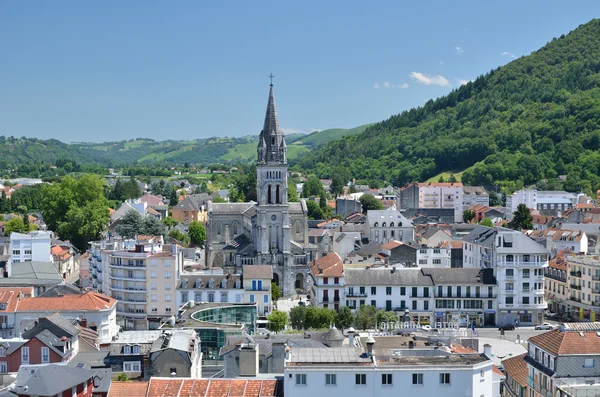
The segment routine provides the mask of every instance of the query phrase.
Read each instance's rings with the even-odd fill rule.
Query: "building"
[[[12,232],[10,236],[10,257],[7,270],[9,278],[12,274],[12,267],[14,267],[16,263],[37,261],[38,262],[45,262],[52,263],[51,248],[50,249],[51,236],[49,232],[37,231],[25,234]]]
[[[206,222],[207,218],[207,207],[208,201],[212,198],[206,193],[201,193],[195,194],[188,195],[181,201],[177,205],[172,208],[172,217],[179,222],[187,224],[191,223],[192,221],[201,222]]]
[[[437,227],[433,226],[425,229],[419,233],[418,233],[417,237],[420,243],[429,247],[436,247],[444,241],[452,240],[451,236],[443,230]]]
[[[100,377],[105,375],[104,371],[93,370],[86,366],[74,367],[58,364],[49,364],[38,366],[24,366],[19,370],[15,387],[12,392],[21,397],[57,396],[66,397],[92,397],[98,395],[103,395],[97,388],[103,383]]]
[[[549,309],[555,313],[564,314],[567,310],[567,301],[570,297],[569,292],[569,288],[567,282],[567,274],[568,270],[564,251],[560,251],[558,255],[549,261],[549,266],[545,270],[545,296],[547,300]]]
[[[515,211],[520,204],[524,204],[530,209],[537,209],[537,193],[538,193],[536,189],[523,189],[513,193],[512,195],[507,195],[506,199],[505,214],[507,220],[512,220],[512,216]]]
[[[230,274],[224,275],[207,275],[182,275],[177,288],[177,307],[188,304],[191,300],[195,303],[208,302],[223,302],[221,303],[235,302],[239,303],[243,301],[244,291],[242,284],[240,275],[234,275]]]
[[[351,346],[326,349],[310,348],[291,348],[285,364],[284,379],[284,395],[288,397],[335,395],[364,397],[369,396],[396,396],[404,394],[430,396],[436,395],[453,396],[492,396],[494,392],[494,377],[492,360],[483,354],[455,354],[431,347],[402,348],[401,342],[408,345],[408,341],[397,341],[395,337],[389,342],[383,338],[364,338],[361,343],[366,349]],[[386,348],[377,348],[382,343]]]
[[[463,186],[463,211],[473,206],[480,205],[485,206],[489,206],[489,195],[487,191],[481,186]]]
[[[47,290],[65,282],[54,266],[51,262],[23,262],[12,268],[11,277],[0,278],[0,287],[29,287],[33,286],[34,290],[34,296],[41,295]]]
[[[492,268],[498,284],[498,311],[496,321],[498,325],[510,324],[531,325],[543,322],[543,311],[548,307],[544,297],[545,269],[548,265],[549,251],[522,233],[517,231],[500,227],[491,228],[479,226],[474,229],[464,238],[463,249],[463,268]]]
[[[504,383],[503,397],[521,397],[530,396],[528,384],[528,369],[527,364],[524,359],[527,354],[526,353],[502,360],[502,365],[505,369],[506,379]]]
[[[15,335],[25,332],[25,327],[32,322],[49,316],[55,313],[59,313],[64,317],[71,320],[78,319],[86,319],[88,326],[95,327],[98,333],[99,342],[101,345],[109,343],[118,332],[118,326],[116,320],[116,314],[117,304],[116,300],[108,296],[90,291],[83,294],[59,296],[55,297],[40,297],[22,298],[18,303],[15,314]]]
[[[245,265],[243,268],[243,276],[244,302],[252,303],[256,302],[259,316],[265,316],[272,311],[271,286],[271,281],[273,278],[273,270],[271,265]]]
[[[125,373],[129,378],[144,379],[148,379],[151,375],[149,365],[149,358],[150,352],[154,343],[161,335],[164,332],[160,330],[138,330],[134,331],[125,331],[118,333],[110,343],[108,360],[113,373]]]
[[[0,334],[3,339],[17,337],[19,333],[15,333],[15,315],[19,302],[24,298],[33,296],[34,291],[34,287],[21,287],[17,288],[13,287],[0,287]]]
[[[413,223],[396,210],[372,210],[367,213],[368,238],[370,242],[386,243],[393,240],[409,243],[415,241],[414,228]]]
[[[541,215],[560,215],[565,211],[572,209],[577,202],[577,194],[561,191],[538,191],[535,189],[522,189],[506,197],[506,219],[511,221],[513,212],[517,209],[519,204],[525,204],[528,208],[538,210]]]
[[[341,258],[337,253],[333,252],[312,262],[310,275],[312,281],[311,302],[314,306],[337,309],[344,305],[344,266]]]
[[[202,359],[202,354],[199,347],[200,342],[195,331],[189,330],[163,331],[161,335],[156,339],[152,345],[149,353],[150,369],[151,376],[198,378],[202,377],[201,365]]]
[[[426,183],[411,183],[401,188],[399,198],[400,202],[398,207],[403,210],[410,209],[424,209],[428,208],[435,209],[441,208],[454,210],[454,222],[462,222],[463,202],[463,184],[458,182],[452,183]]]
[[[358,212],[362,212],[362,206],[360,202],[356,197],[346,196],[341,196],[336,198],[335,214],[345,217],[350,214]]]
[[[565,253],[564,258],[566,265],[566,281],[567,289],[565,307],[565,313],[575,318],[595,321],[600,318],[600,261],[597,256],[585,255],[570,255]]]
[[[138,236],[138,240],[129,240],[92,243],[90,250],[90,256],[92,283],[94,287],[118,300],[117,308],[118,324],[128,330],[139,329],[157,328],[161,321],[165,321],[177,311],[177,288],[184,261],[182,251],[174,244],[163,244],[162,237],[144,236]]]
[[[574,231],[555,228],[547,228],[544,230],[534,230],[525,232],[527,235],[536,241],[545,240],[551,241],[557,251],[562,251],[564,250],[576,253],[588,254],[588,238],[586,233],[582,231]]]
[[[280,128],[275,104],[273,86],[271,85],[263,129],[260,134],[257,150],[257,202],[241,203],[220,203],[208,202],[208,220],[206,254],[207,266],[222,267],[234,274],[239,273],[242,265],[271,265],[274,279],[285,296],[293,295],[296,289],[305,290],[311,253],[308,243],[307,210],[306,201],[287,203],[287,181],[288,175],[287,148],[283,134]]]
[[[74,249],[70,245],[59,245],[57,244],[52,246],[51,251],[52,256],[52,260],[58,271],[65,280],[67,278],[78,269],[78,261],[76,257]]]

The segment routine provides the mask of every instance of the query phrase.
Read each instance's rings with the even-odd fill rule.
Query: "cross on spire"
[[[268,76],[270,79],[270,86],[273,86],[273,78],[275,77],[272,73]]]

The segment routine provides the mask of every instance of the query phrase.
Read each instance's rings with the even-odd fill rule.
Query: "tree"
[[[177,189],[173,186],[170,191],[169,196],[169,205],[171,206],[175,206],[179,203],[178,198]]]
[[[162,222],[166,227],[170,229],[171,228],[177,225],[179,222],[170,216],[163,219]]]
[[[467,209],[463,211],[463,222],[465,223],[469,223],[474,219],[476,215],[474,211],[470,209]]]
[[[489,194],[489,202],[490,206],[494,207],[497,206],[502,206],[502,197],[497,193],[493,191],[490,191]]]
[[[364,194],[360,197],[359,201],[361,202],[362,208],[364,213],[366,213],[370,210],[382,210],[383,206],[382,202],[370,194]]]
[[[272,282],[271,285],[271,295],[273,302],[277,302],[281,297],[281,292],[279,286],[274,282]]]
[[[518,230],[529,230],[533,228],[533,218],[530,209],[524,204],[519,204],[517,208],[513,214],[513,218],[508,224],[511,229]]]
[[[22,215],[23,223],[23,229],[26,231],[30,231],[31,226],[29,220],[29,214],[26,213],[26,212]]]
[[[345,306],[342,306],[339,311],[338,311],[336,320],[336,324],[338,328],[342,329],[350,327],[354,324],[355,319],[349,307]]]
[[[457,181],[457,180],[456,176],[452,173],[451,173],[448,179],[448,182],[451,183],[456,183]]]
[[[25,228],[25,224],[24,226],[23,218],[18,216],[13,216],[13,218],[5,224],[5,235],[9,237],[12,232],[21,233],[25,233],[29,230]]]
[[[385,328],[384,324],[387,324],[389,328],[390,327],[393,328],[392,324],[394,324],[399,320],[393,312],[382,310],[378,310],[375,317],[376,319],[376,327],[380,329],[381,329]]]
[[[128,375],[124,373],[117,374],[116,381],[123,382],[129,382],[133,381],[128,377]]]
[[[140,213],[137,210],[131,209],[120,219],[119,223],[115,229],[116,233],[124,238],[131,239],[136,237],[142,231],[144,224],[144,219]]]
[[[323,186],[320,180],[315,175],[311,175],[305,183],[304,183],[302,191],[302,196],[306,198],[313,197],[318,197],[323,190],[324,192]]]
[[[297,190],[296,185],[293,181],[289,180],[288,181],[288,192],[287,190],[288,196],[288,202],[298,202],[299,200],[298,194]]]
[[[319,207],[322,213],[324,218],[327,219],[330,217],[330,208],[328,205],[326,196],[324,191],[322,191],[319,196]]]
[[[72,244],[80,250],[86,250],[88,241],[100,239],[102,231],[106,230],[110,217],[108,209],[108,201],[104,195],[106,182],[96,175],[86,174],[77,179],[67,176],[58,183],[43,186],[43,198],[40,204],[42,214],[49,229],[57,232],[61,239],[70,240]]]
[[[307,208],[308,215],[309,219],[316,220],[320,220],[324,219],[325,216],[322,211],[319,205],[313,200],[308,199],[310,200],[306,200]]]
[[[303,306],[296,306],[291,309],[289,314],[291,326],[295,329],[304,329],[305,323],[305,319],[307,308]]]
[[[274,310],[267,316],[268,324],[269,329],[274,332],[278,332],[283,330],[288,322],[288,317],[287,313],[278,310]]]
[[[333,168],[331,176],[332,180],[330,187],[330,192],[336,197],[344,193],[344,188],[346,184],[350,178],[350,174],[347,168],[342,166],[337,166]]]
[[[361,329],[366,329],[373,328],[376,323],[376,308],[373,306],[367,305],[363,305],[357,310],[355,322],[357,326]]]
[[[189,244],[189,236],[186,234],[182,232],[177,229],[173,229],[168,233],[168,237],[170,237],[178,241],[182,245],[187,247]]]
[[[206,229],[201,223],[196,221],[192,221],[189,226],[188,230],[188,234],[190,238],[191,243],[196,246],[202,246],[206,239]]]
[[[166,226],[162,223],[156,217],[152,216],[147,216],[144,218],[142,232],[144,235],[159,236],[166,236],[167,232]]]
[[[490,227],[494,227],[494,225],[490,218],[484,218],[479,224],[483,226]]]

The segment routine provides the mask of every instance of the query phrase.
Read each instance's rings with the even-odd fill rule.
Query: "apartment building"
[[[92,286],[118,300],[117,310],[118,324],[128,330],[143,330],[156,327],[177,312],[177,287],[183,264],[183,255],[176,245],[162,244],[162,237],[142,236],[144,239],[109,242],[99,242],[91,245],[90,252]]]
[[[566,297],[565,312],[573,317],[585,320],[595,321],[600,318],[600,260],[598,256],[584,255],[573,255],[565,254],[566,270],[566,280],[567,290]]]
[[[573,396],[596,396],[600,394],[600,388],[597,384],[600,380],[600,323],[564,323],[557,329],[529,338],[527,353],[504,361],[507,374],[507,381],[505,385],[505,396],[558,396],[562,397]]]
[[[429,208],[434,209],[438,208],[447,209],[452,209],[454,212],[454,222],[462,222],[463,202],[463,187],[462,183],[412,183],[405,186],[400,189],[400,209],[423,208]]]
[[[341,258],[335,251],[314,261],[311,265],[311,271],[310,276],[312,280],[311,303],[315,306],[328,308],[332,308],[336,310],[345,305],[344,292],[344,266]]]
[[[494,387],[494,375],[492,360],[483,354],[453,354],[448,351],[422,346],[415,347],[411,337],[412,348],[378,349],[378,343],[399,346],[410,341],[397,341],[398,345],[379,338],[367,337],[361,344],[367,347],[366,352],[356,347],[335,347],[326,349],[305,347],[292,347],[286,359],[284,371],[284,396],[291,397],[334,395],[353,397],[415,395],[432,396],[436,395],[453,396],[492,396],[498,392],[499,384]]]
[[[273,267],[270,265],[243,265],[243,276],[244,302],[257,303],[257,308],[259,316],[267,316],[272,310],[271,287],[271,281],[273,278]]]
[[[34,287],[0,287],[0,334],[2,339],[10,338],[18,336],[18,333],[15,333],[15,314],[17,310],[19,302],[24,298],[34,296]]]
[[[228,274],[225,275],[221,274],[210,274],[206,275],[182,275],[177,286],[177,307],[180,307],[191,302],[198,303],[204,302],[239,303],[243,301],[244,290],[242,284],[240,275]]]
[[[519,204],[525,204],[528,208],[537,210],[543,215],[557,215],[569,209],[573,208],[577,201],[577,195],[564,191],[538,191],[535,189],[523,189],[513,193],[512,195],[507,196],[505,209],[506,213],[506,218],[511,221],[512,215],[517,208]]]
[[[10,235],[9,252],[10,256],[7,266],[8,277],[12,277],[12,268],[16,263],[25,262],[52,262],[51,247],[51,236],[49,232],[39,231],[36,231],[25,234],[13,232]]]
[[[554,228],[548,228],[544,230],[533,230],[525,232],[528,236],[537,241],[547,240],[548,242],[547,246],[553,246],[558,251],[566,250],[575,253],[588,254],[588,238],[586,232],[579,230],[577,231]]]
[[[568,273],[567,263],[564,257],[564,251],[560,251],[556,257],[549,261],[549,266],[545,270],[545,295],[548,304],[548,308],[553,312],[561,314],[566,312],[567,301],[569,298],[569,288],[567,282],[567,271]]]
[[[414,228],[413,223],[396,210],[372,210],[367,212],[367,224],[368,230],[367,234],[370,242],[386,243],[393,240],[409,243],[415,241]]]
[[[548,307],[544,297],[545,269],[548,265],[549,251],[544,247],[520,232],[500,227],[491,228],[479,226],[474,229],[464,238],[463,251],[463,266],[474,268],[492,268],[498,284],[498,311],[496,321],[498,325],[510,324],[531,325],[543,322],[543,311]]]
[[[485,206],[489,206],[489,195],[487,191],[481,186],[463,186],[463,211],[473,206],[480,205]]]

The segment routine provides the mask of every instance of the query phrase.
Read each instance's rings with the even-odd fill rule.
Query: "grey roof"
[[[195,331],[192,329],[185,329],[183,330],[171,330],[164,333],[159,336],[154,342],[151,347],[150,352],[151,353],[166,349],[172,349],[182,351],[187,353],[190,349],[190,341],[195,337]]]
[[[181,277],[178,283],[177,289],[199,289],[208,288],[208,282],[213,279],[214,283],[212,289],[223,289],[222,285],[222,280],[227,279],[226,285],[224,289],[231,289],[235,288],[236,281],[241,279],[240,275],[234,274],[229,274],[227,275],[185,275]],[[243,287],[240,282],[240,289]]]
[[[206,206],[207,202],[211,197],[206,193],[200,193],[198,194],[194,194],[186,196],[183,200],[176,205],[173,209],[188,211],[199,211],[202,205]]]
[[[480,186],[463,186],[463,195],[467,195],[479,193],[480,196],[487,196],[488,194],[484,187]]]
[[[272,344],[278,342],[283,343],[292,348],[318,348],[327,349],[328,347],[323,342],[325,333],[321,332],[310,332],[308,338],[303,334],[276,334],[262,335],[260,334],[252,335],[252,338],[259,347],[259,355],[269,355],[272,351]],[[221,348],[220,355],[224,355],[231,351],[235,350],[238,344],[242,342],[245,338],[241,338],[237,337],[227,338],[227,344]]]
[[[47,346],[57,354],[61,357],[64,357],[70,355],[72,351],[71,349],[64,351],[64,347],[66,342],[61,340],[61,338],[55,335],[50,331],[46,329],[35,335],[36,340],[37,339]]]
[[[302,213],[307,212],[306,200],[302,199],[298,202],[290,202],[289,205],[288,212],[291,214],[298,214]]]
[[[74,386],[81,384],[94,376],[98,372],[87,368],[70,367],[64,365],[52,364],[36,367],[35,372],[24,382],[20,384],[17,376],[17,384],[14,390],[19,394],[45,396],[53,396],[70,389]],[[19,370],[19,374],[23,371],[31,372],[32,368],[22,367]]]
[[[235,250],[239,252],[243,250],[252,244],[252,242],[248,236],[244,234],[240,234],[232,240],[231,239],[230,243],[223,248],[225,250]]]
[[[361,249],[356,252],[358,255],[363,256],[372,256],[378,254],[382,249],[383,244],[381,243],[375,242],[371,242],[361,247]]]
[[[32,338],[44,330],[48,330],[58,337],[60,338],[64,336],[71,338],[72,337],[79,334],[79,329],[69,320],[64,317],[59,313],[55,313],[37,324],[32,328],[24,332],[22,336],[27,339]]]
[[[486,284],[482,276],[481,269],[477,268],[422,268],[422,273],[427,276],[430,276],[435,285],[442,284]]]
[[[25,339],[6,339],[4,340],[0,340],[0,346],[2,346],[5,348],[7,356],[13,353],[14,352],[26,343],[29,341]]]
[[[84,292],[79,288],[71,284],[59,284],[48,289],[38,296],[41,297],[54,297],[67,295],[78,294],[83,294]]]
[[[402,225],[402,227],[409,227],[413,226],[412,222],[403,215],[400,211],[396,210],[371,210],[367,212],[367,220],[369,227],[373,227],[376,222],[381,226],[383,222],[387,222],[388,227],[391,222],[394,222],[397,227],[400,222]]]
[[[291,350],[290,361],[293,363],[313,364],[345,364],[368,363],[372,363],[372,359],[363,356],[360,348],[352,347],[338,347],[334,348],[329,348],[325,349],[321,348],[294,348]]]
[[[425,232],[421,233],[421,237],[423,238],[428,239],[434,235],[439,231],[443,232],[444,233],[440,228],[436,227],[429,227]]]
[[[134,355],[132,354],[124,354],[124,346],[140,346],[140,355],[147,355],[149,352],[155,340],[162,334],[162,330],[142,330],[138,331],[124,331],[118,334],[116,338],[110,343],[110,356]]]
[[[63,282],[62,278],[52,263],[46,262],[29,261],[27,262],[21,262],[14,264],[13,263],[11,276],[7,278],[0,278],[0,286],[34,286],[55,285]]]
[[[396,268],[395,270],[391,268],[348,268],[343,270],[345,276],[344,283],[347,285],[359,285],[363,286],[367,285],[404,286],[434,286],[432,279],[422,273],[420,268]]]
[[[211,202],[210,205],[213,214],[241,214],[252,208],[256,205],[254,202],[244,203],[217,203]]]
[[[335,341],[344,340],[345,338],[342,332],[335,327],[332,327],[323,337],[325,341]]]
[[[273,270],[271,265],[244,265],[242,269],[243,269],[243,277],[246,279],[267,279],[271,280],[273,277]]]
[[[495,234],[494,229],[489,227],[483,226],[477,226],[466,235],[463,239],[463,241],[467,242],[480,244],[488,247],[492,247],[494,243],[494,238]]]
[[[547,249],[521,232],[501,227],[490,228],[483,226],[478,226],[462,239],[467,242],[483,245],[490,248],[496,244],[496,237],[500,234],[504,241],[512,243],[512,247],[505,247],[502,245],[495,247],[496,252],[502,254],[520,253],[529,254],[549,254]]]
[[[93,387],[93,394],[100,393],[108,393],[111,385],[112,372],[112,368],[99,368],[93,370],[96,372],[95,377],[100,379],[100,384]]]
[[[92,368],[100,368],[107,367],[107,359],[110,352],[107,350],[98,350],[100,351],[78,352],[76,356],[72,358],[68,365],[71,366],[77,366],[77,364],[84,364],[89,366]]]

